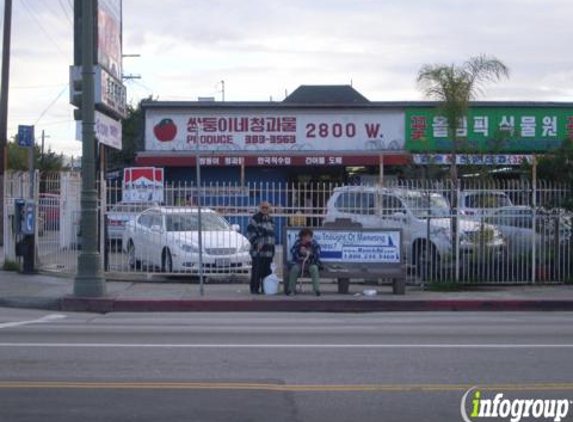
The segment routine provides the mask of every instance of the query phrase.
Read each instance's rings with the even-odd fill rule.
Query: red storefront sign
[[[380,164],[380,155],[314,155],[310,156],[292,155],[269,155],[254,156],[233,156],[217,155],[201,156],[200,161],[201,166],[210,167],[233,167],[237,166],[256,167],[295,167],[318,166],[322,167],[337,166],[372,166]],[[138,165],[147,166],[176,167],[195,167],[196,158],[192,155],[174,154],[172,155],[139,155],[136,160]],[[384,165],[403,165],[412,163],[409,155],[383,155],[383,161]]]

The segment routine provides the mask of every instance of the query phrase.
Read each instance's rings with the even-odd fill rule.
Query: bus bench
[[[347,225],[343,222],[313,229],[314,237],[321,247],[321,260],[324,266],[320,271],[321,279],[336,279],[338,284],[338,293],[345,294],[349,292],[350,279],[387,279],[392,281],[393,294],[400,295],[405,295],[406,275],[401,244],[402,234],[401,230],[384,228],[376,229],[365,229],[358,225]],[[298,237],[299,232],[304,227],[286,227],[285,231],[283,253],[283,261],[285,265],[285,275],[289,274],[291,258],[290,249]],[[303,274],[303,279],[308,274]]]

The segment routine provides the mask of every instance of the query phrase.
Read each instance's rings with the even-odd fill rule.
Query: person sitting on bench
[[[317,241],[313,238],[313,231],[308,228],[304,228],[299,232],[299,236],[295,243],[290,250],[291,256],[291,267],[289,273],[288,287],[285,290],[285,295],[296,294],[296,284],[299,277],[302,275],[307,268],[312,280],[313,288],[315,295],[320,297],[319,282],[319,270],[322,265],[320,261],[320,255],[321,251],[320,246]]]

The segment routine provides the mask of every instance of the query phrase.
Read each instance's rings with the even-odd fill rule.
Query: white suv
[[[465,190],[460,192],[458,200],[459,206],[459,212],[464,215],[480,217],[493,215],[495,211],[499,209],[514,206],[508,195],[504,191],[494,190]]]
[[[434,193],[429,194],[421,191],[406,189],[393,189],[362,186],[336,187],[327,203],[325,222],[333,222],[337,219],[347,219],[360,223],[365,227],[389,227],[402,229],[404,253],[409,262],[414,264],[418,269],[428,262],[435,268],[452,263],[453,248],[451,224],[452,213],[449,204],[442,194]],[[460,254],[466,257],[477,257],[482,250],[488,257],[501,255],[504,250],[505,242],[499,230],[492,225],[485,224],[462,217],[458,220]]]

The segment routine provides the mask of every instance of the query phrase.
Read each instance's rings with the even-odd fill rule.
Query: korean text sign
[[[468,114],[459,122],[456,132],[457,137],[460,142],[460,150],[473,150],[477,152],[543,152],[558,147],[565,138],[573,138],[573,108],[543,107],[504,108],[500,107],[479,107],[470,110]],[[406,149],[413,152],[452,151],[453,143],[453,137],[448,128],[448,121],[437,108],[411,108],[406,110]]]
[[[404,113],[400,110],[377,110],[317,111],[268,109],[262,108],[258,110],[239,110],[235,111],[190,109],[176,110],[148,109],[146,113],[145,146],[147,151],[171,151],[194,150],[199,142],[200,150],[221,152],[242,151],[304,152],[309,151],[395,151],[404,149]]]

